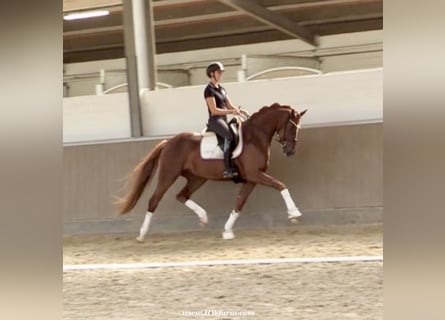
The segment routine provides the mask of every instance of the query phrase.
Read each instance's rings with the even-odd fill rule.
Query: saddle
[[[218,135],[207,126],[201,133],[202,137],[200,145],[200,154],[203,159],[224,159],[223,147],[224,145],[224,138]],[[237,119],[233,119],[229,122],[229,126],[233,133],[235,138],[233,143],[235,147],[232,153],[232,159],[237,158],[241,153],[243,148],[242,129],[242,125],[238,125]]]

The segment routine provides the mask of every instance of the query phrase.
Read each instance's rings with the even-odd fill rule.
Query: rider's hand
[[[232,114],[235,115],[240,115],[240,111],[237,109],[232,109]]]

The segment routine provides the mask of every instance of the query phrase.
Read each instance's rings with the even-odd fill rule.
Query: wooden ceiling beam
[[[256,2],[252,0],[217,0],[226,5],[245,13],[255,19],[273,27],[282,32],[295,38],[299,38],[304,41],[314,46],[317,46],[315,35],[307,28],[301,26],[285,17],[267,9],[261,6]]]

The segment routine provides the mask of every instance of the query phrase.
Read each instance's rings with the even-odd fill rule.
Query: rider
[[[204,95],[207,105],[209,113],[208,127],[224,138],[224,166],[225,164],[224,178],[232,178],[239,173],[233,168],[231,159],[232,155],[231,145],[234,138],[228,124],[226,115],[230,114],[235,115],[243,114],[248,117],[247,112],[236,107],[232,104],[224,88],[220,84],[220,82],[224,68],[223,64],[219,62],[214,62],[209,65],[206,70],[206,73],[210,80],[209,84],[205,87]]]

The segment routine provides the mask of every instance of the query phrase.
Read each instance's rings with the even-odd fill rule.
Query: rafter
[[[310,30],[297,24],[289,19],[283,16],[269,10],[261,6],[256,2],[252,0],[217,0],[226,5],[243,12],[253,18],[271,26],[293,37],[302,39],[304,41],[314,46],[317,46],[315,36]]]
[[[119,26],[115,26],[101,27],[86,29],[70,31],[63,32],[63,37],[66,39],[79,38],[87,36],[105,36],[110,33],[115,34],[113,33],[123,32],[123,27],[124,26],[120,25]]]

